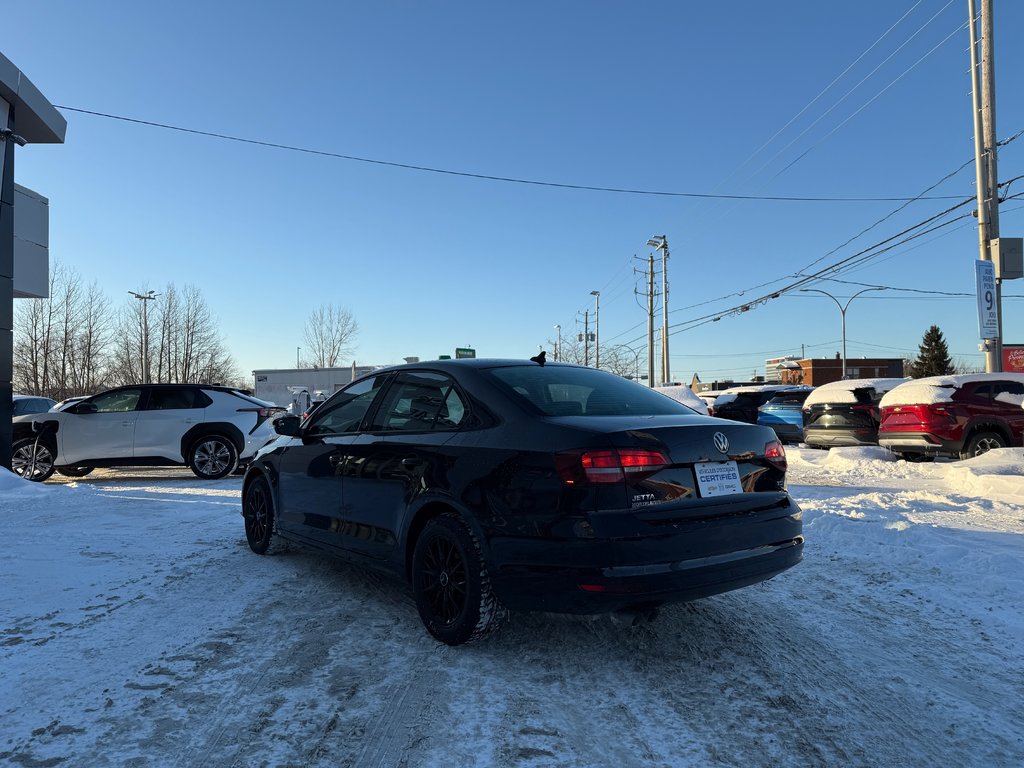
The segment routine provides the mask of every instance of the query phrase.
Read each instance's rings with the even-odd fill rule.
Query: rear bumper
[[[512,610],[591,614],[604,613],[634,606],[693,600],[764,581],[797,564],[802,559],[803,543],[801,512],[795,502],[743,513],[668,522],[636,519],[634,536],[610,538],[538,539],[494,537],[490,541],[492,583],[499,598]]]
[[[900,433],[888,432],[879,434],[878,444],[895,452],[919,453],[931,456],[945,455],[958,456],[963,444],[959,441],[945,440],[931,433],[919,432]]]
[[[829,448],[834,447],[846,447],[878,445],[878,431],[866,428],[834,429],[808,429],[804,431],[804,441],[808,446]]]

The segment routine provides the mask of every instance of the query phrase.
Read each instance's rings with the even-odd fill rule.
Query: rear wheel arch
[[[1011,446],[1015,444],[1004,429],[997,424],[980,424],[966,432],[959,455],[962,460],[974,457],[994,448]]]
[[[213,435],[221,435],[231,440],[240,457],[245,447],[245,439],[238,427],[228,422],[206,422],[195,425],[182,436],[180,447],[182,455],[187,463],[191,449],[199,439]]]
[[[412,570],[413,554],[420,535],[430,520],[437,517],[447,515],[455,518],[467,526],[480,545],[485,563],[490,565],[480,526],[476,525],[471,516],[459,510],[456,505],[442,500],[431,500],[422,505],[413,515],[406,531],[403,550],[404,558],[402,574],[408,582],[412,583]]]
[[[964,437],[963,441],[964,447],[977,433],[988,432],[995,433],[1005,441],[1007,446],[1015,445],[1010,430],[1004,423],[995,421],[977,421],[969,425],[964,431]]]

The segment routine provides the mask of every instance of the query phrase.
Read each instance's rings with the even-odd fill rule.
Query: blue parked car
[[[772,427],[781,442],[800,443],[803,439],[803,404],[813,388],[805,388],[782,391],[776,394],[767,402],[758,408],[757,425]]]

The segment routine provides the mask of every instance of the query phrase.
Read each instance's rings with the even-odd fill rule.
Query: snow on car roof
[[[1006,373],[982,373],[978,374],[966,374],[930,377],[912,380],[898,386],[887,393],[880,402],[880,407],[921,404],[930,404],[951,401],[955,391],[965,383],[991,380],[1014,381],[1024,384],[1024,374]],[[1014,398],[1012,402],[1020,402],[1019,398]],[[1005,395],[998,398],[1006,401]]]
[[[822,403],[853,404],[858,402],[854,392],[859,389],[870,388],[878,392],[888,392],[898,386],[912,380],[907,378],[875,378],[871,379],[848,379],[827,383],[818,387],[810,394],[805,402],[804,407]]]
[[[669,386],[653,387],[654,391],[658,392],[691,408],[704,415],[708,414],[707,404],[691,390],[688,386],[682,385],[671,385]]]
[[[728,394],[755,393],[770,390],[777,390],[782,391],[811,389],[811,387],[804,385],[772,384],[765,384],[763,385],[744,385],[721,390],[718,394]]]

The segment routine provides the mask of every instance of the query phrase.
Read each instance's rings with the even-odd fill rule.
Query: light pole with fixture
[[[596,305],[595,308],[595,368],[600,368],[599,335],[599,302],[600,292],[596,290],[590,292],[595,298]]]
[[[667,384],[671,379],[670,371],[669,348],[668,317],[668,297],[667,264],[670,255],[666,235],[656,235],[648,240],[647,245],[662,251],[662,272],[663,282],[662,286],[663,302],[663,320],[661,340],[662,354],[662,368],[661,375],[663,384]]]
[[[881,291],[887,289],[884,287],[869,287],[851,295],[844,306],[834,295],[819,289],[799,289],[803,292],[817,292],[829,297],[836,303],[841,312],[842,324],[842,371],[841,378],[845,381],[847,373],[846,332],[846,312],[851,302],[857,297],[869,291]]]
[[[149,335],[147,305],[148,300],[154,300],[158,296],[153,289],[141,294],[133,291],[128,291],[129,294],[142,301],[143,325],[142,363],[143,373],[143,383],[147,384],[151,383],[150,378],[149,352]]]
[[[557,330],[556,331],[555,362],[561,361],[561,327],[559,323],[553,327]]]

